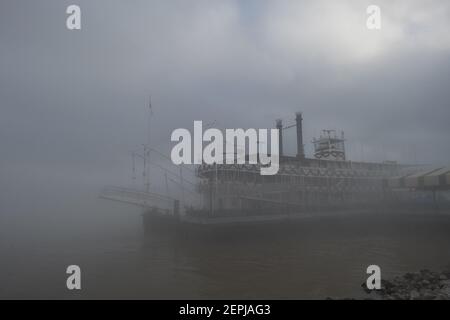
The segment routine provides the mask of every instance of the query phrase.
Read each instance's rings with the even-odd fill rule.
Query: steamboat
[[[172,181],[183,189],[179,196],[150,192],[148,182],[145,190],[114,187],[105,188],[101,194],[101,198],[137,205],[143,208],[143,222],[145,230],[149,232],[183,232],[183,230],[205,230],[216,234],[223,229],[236,231],[250,227],[253,231],[261,230],[265,232],[268,227],[284,230],[293,227],[307,217],[317,217],[354,211],[358,212],[384,210],[388,207],[399,206],[406,208],[418,207],[417,195],[427,193],[422,203],[429,205],[436,202],[436,193],[441,190],[448,190],[450,185],[450,167],[433,167],[398,163],[393,161],[375,162],[352,161],[347,159],[344,133],[333,130],[323,130],[320,136],[312,141],[314,149],[313,156],[309,157],[304,152],[302,113],[295,114],[294,123],[285,127],[280,119],[275,122],[279,141],[279,169],[276,175],[260,175],[260,164],[200,164],[191,169],[196,180],[192,185],[196,187],[194,191],[200,200],[196,203],[188,203],[185,199],[184,180],[181,166],[177,179]],[[283,132],[292,128],[296,131],[297,154],[293,156],[285,155],[283,151]],[[146,160],[152,149],[144,145],[144,153],[138,156]],[[144,167],[144,175],[150,176]],[[164,178],[168,184],[167,171]]]

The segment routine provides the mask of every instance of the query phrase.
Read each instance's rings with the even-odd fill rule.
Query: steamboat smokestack
[[[297,138],[297,157],[301,159],[303,159],[305,158],[303,141],[302,124],[302,120],[303,120],[301,112],[297,112],[296,114],[296,118]]]
[[[279,119],[277,120],[276,121],[276,128],[278,129],[279,133],[279,156],[281,157],[283,154],[283,126],[282,121],[283,120]]]

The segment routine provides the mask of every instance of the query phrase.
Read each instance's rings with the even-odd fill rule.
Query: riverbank
[[[364,289],[368,295],[368,299],[385,300],[450,300],[450,269],[442,272],[435,272],[425,269],[419,272],[413,273],[407,273],[402,276],[393,278],[392,280],[382,280],[382,290],[371,291],[367,290],[366,285],[362,284]]]

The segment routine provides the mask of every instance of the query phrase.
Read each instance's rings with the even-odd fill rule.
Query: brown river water
[[[102,228],[80,229],[76,232],[50,231],[30,237],[26,241],[3,232],[0,244],[1,261],[0,272],[0,298],[75,299],[244,299],[323,299],[327,297],[343,298],[347,297],[360,298],[365,297],[360,285],[367,279],[366,267],[373,264],[381,266],[382,277],[387,278],[425,268],[438,271],[450,266],[450,215],[430,212],[412,214],[382,213],[352,213],[335,216],[306,218],[295,228],[295,232],[272,234],[250,234],[244,239],[230,239],[226,241],[174,241],[169,237],[156,235],[149,237],[144,235],[139,214],[120,219],[123,223],[110,226],[106,223]],[[82,290],[77,292],[67,290],[65,268],[72,264],[80,265],[82,272]]]

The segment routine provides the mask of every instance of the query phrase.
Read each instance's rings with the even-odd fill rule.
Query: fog
[[[104,185],[132,186],[131,152],[147,142],[148,100],[151,94],[153,114],[151,121],[150,142],[153,147],[167,154],[171,150],[170,134],[176,127],[192,129],[194,120],[202,120],[219,128],[273,128],[278,117],[287,124],[294,123],[294,112],[303,111],[306,154],[312,156],[311,140],[323,129],[345,130],[348,156],[352,160],[377,161],[391,160],[403,163],[448,164],[450,157],[449,139],[450,99],[450,2],[443,0],[421,1],[376,1],[382,10],[382,29],[374,32],[366,28],[366,7],[374,1],[271,1],[267,0],[225,1],[192,0],[188,1],[47,1],[4,0],[0,5],[0,247],[10,253],[22,245],[31,250],[40,243],[97,236],[103,233],[140,234],[140,209],[97,199]],[[82,8],[82,30],[73,31],[66,30],[67,6],[75,3]],[[161,171],[152,166],[152,188],[163,191]],[[286,134],[285,150],[291,154],[296,154],[294,132]],[[142,166],[138,164],[138,185]]]

